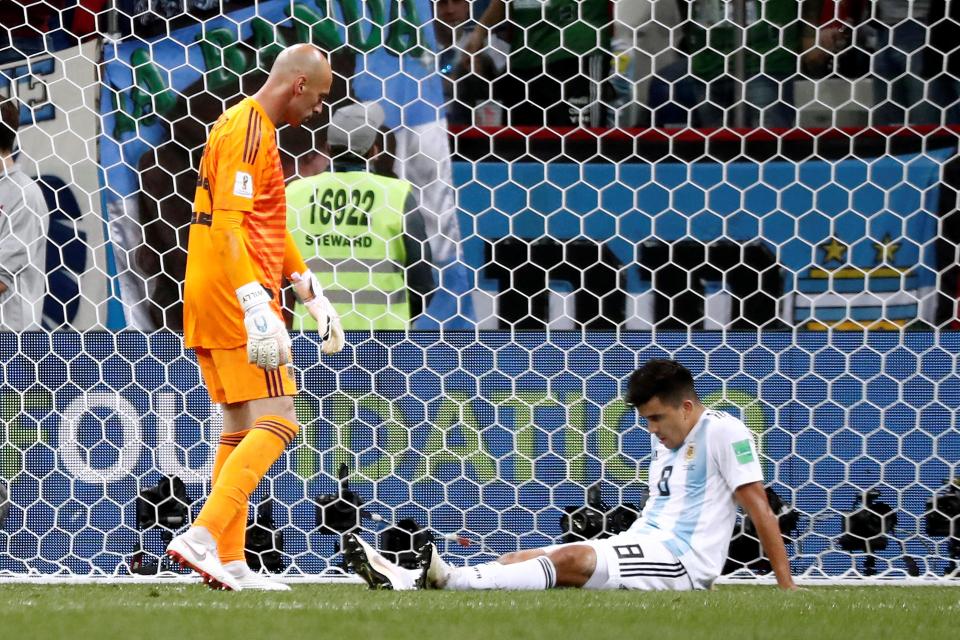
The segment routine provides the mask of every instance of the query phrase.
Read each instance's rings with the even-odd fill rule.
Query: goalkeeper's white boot
[[[174,537],[167,547],[166,554],[170,556],[182,567],[191,569],[201,575],[205,583],[213,589],[242,590],[242,585],[224,567],[218,557],[217,545],[215,540],[206,528],[194,526],[184,533]]]
[[[420,575],[415,583],[418,589],[444,589],[449,580],[453,568],[442,559],[433,542],[423,545],[419,551]]]
[[[371,589],[388,590],[411,590],[415,589],[413,573],[389,561],[358,536],[353,534],[346,534],[344,538],[344,554],[347,566],[351,567],[368,584]]]
[[[239,583],[244,590],[277,591],[290,591],[291,587],[269,576],[253,571],[244,560],[238,560],[225,563],[224,567]]]

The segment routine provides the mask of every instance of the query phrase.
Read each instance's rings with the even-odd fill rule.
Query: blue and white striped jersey
[[[652,537],[662,542],[682,563],[698,588],[709,588],[720,574],[726,558],[736,517],[737,506],[733,492],[742,485],[764,480],[752,433],[740,420],[724,412],[706,410],[679,448],[671,451],[652,436],[652,461],[650,467],[650,497],[640,517],[630,529],[630,533]]]

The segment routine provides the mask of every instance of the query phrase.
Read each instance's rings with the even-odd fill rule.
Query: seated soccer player
[[[556,545],[506,554],[494,562],[463,568],[451,566],[442,560],[432,543],[420,550],[421,570],[415,573],[392,564],[357,536],[347,536],[345,550],[348,561],[373,589],[494,589],[537,590],[555,587],[580,587],[594,589],[680,590],[709,589],[720,574],[726,558],[739,502],[753,521],[781,589],[795,589],[777,520],[770,508],[763,486],[763,477],[751,432],[741,421],[725,413],[707,409],[698,398],[691,373],[677,361],[652,359],[630,376],[625,400],[645,419],[652,439],[651,495],[639,519],[626,532],[606,539]]]

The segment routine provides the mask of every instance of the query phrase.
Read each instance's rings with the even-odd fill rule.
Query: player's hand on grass
[[[309,270],[301,274],[295,273],[291,274],[291,280],[295,294],[311,315],[317,322],[317,328],[322,340],[321,351],[327,355],[332,355],[342,350],[345,342],[345,338],[340,317],[329,301],[323,294],[316,277]]]
[[[237,288],[236,293],[245,315],[244,323],[247,334],[247,348],[248,362],[266,370],[272,370],[291,362],[291,340],[283,322],[270,306],[271,297],[259,282],[252,282]]]

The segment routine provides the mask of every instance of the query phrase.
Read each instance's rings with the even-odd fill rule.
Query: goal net
[[[294,353],[301,432],[252,497],[247,557],[254,565],[308,579],[341,574],[340,534],[354,529],[410,561],[409,550],[432,535],[450,562],[474,564],[504,552],[617,532],[628,526],[649,495],[650,436],[621,399],[623,379],[650,357],[675,357],[691,369],[705,404],[737,414],[755,432],[794,573],[811,579],[937,579],[956,571],[960,549],[957,303],[957,62],[949,34],[957,27],[951,3],[849,2],[828,0],[550,1],[383,0],[114,0],[0,1],[0,97],[15,99],[17,166],[38,185],[49,212],[22,213],[28,192],[9,165],[0,182],[0,576],[127,577],[176,571],[161,560],[167,539],[195,516],[206,494],[222,420],[203,387],[194,354],[182,346],[182,287],[197,165],[209,128],[226,107],[255,92],[282,46],[310,41],[329,54],[336,75],[324,117],[353,102],[377,102],[384,111],[382,151],[370,169],[411,182],[417,205],[406,221],[433,283],[416,287],[401,255],[361,256],[364,236],[344,227],[363,199],[315,196],[310,212],[292,210],[287,222],[304,238],[307,261],[329,278],[328,295],[351,306],[347,348],[323,357],[315,332],[295,330]],[[329,169],[332,154],[324,121],[278,131],[282,166],[291,181]],[[750,522],[738,522],[726,572],[751,580],[769,572]],[[377,273],[405,273],[405,290],[385,289]],[[481,20],[494,26],[478,38]]]

